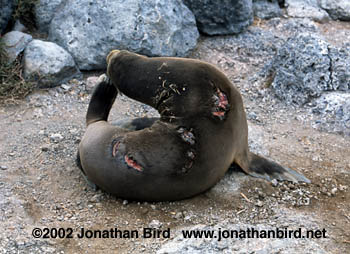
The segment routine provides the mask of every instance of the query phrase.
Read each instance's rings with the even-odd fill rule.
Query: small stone
[[[258,200],[255,205],[258,207],[262,207],[264,204],[262,201]]]
[[[152,220],[150,224],[149,225],[150,228],[154,228],[159,229],[162,225],[162,223],[158,220]]]
[[[68,85],[64,84],[62,84],[61,87],[63,90],[68,91],[72,88]]]
[[[338,190],[336,187],[334,188],[332,188],[331,193],[333,195],[335,195]]]
[[[180,212],[179,212],[175,214],[175,218],[178,219],[179,219],[183,218],[183,214]]]
[[[123,203],[122,203],[124,206],[128,204],[128,200],[123,200]]]
[[[63,140],[64,138],[61,134],[57,133],[53,134],[50,135],[50,140],[55,143],[57,143]]]
[[[278,185],[278,181],[275,179],[274,178],[271,182],[272,186],[275,187]]]
[[[42,146],[41,149],[44,153],[45,152],[49,151],[49,147],[47,146]]]
[[[150,206],[154,211],[156,208],[156,206],[154,205],[150,205]]]
[[[0,166],[0,169],[3,170],[7,170],[9,168],[6,166]]]

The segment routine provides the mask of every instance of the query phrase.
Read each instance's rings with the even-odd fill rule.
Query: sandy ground
[[[242,92],[249,121],[250,133],[250,144],[254,150],[304,174],[311,180],[311,184],[272,183],[247,176],[236,169],[231,169],[217,185],[205,193],[184,201],[154,203],[126,201],[92,189],[86,184],[75,164],[77,147],[85,128],[84,119],[90,96],[82,82],[71,82],[68,87],[42,90],[31,95],[19,104],[0,107],[0,253],[156,253],[169,253],[179,251],[191,253],[210,253],[214,252],[233,253],[291,253],[346,253],[350,248],[350,168],[349,137],[320,131],[314,128],[314,117],[305,109],[287,107],[268,92],[261,95],[260,88],[250,83],[252,75],[260,69],[268,59],[268,55],[253,56],[248,48],[238,44],[229,37],[202,38],[193,56],[217,65]],[[196,239],[189,241],[182,239],[181,230],[185,228],[223,229],[236,228],[253,226],[261,229],[280,228],[311,230],[325,230],[327,238],[299,239],[248,239],[238,242],[230,239],[222,244],[216,239]],[[78,238],[77,234],[81,229],[102,230],[116,227],[122,230],[135,230],[142,232],[143,228],[154,227],[161,231],[170,228],[170,239],[163,235],[158,238],[124,238],[120,239]],[[124,97],[118,97],[112,111],[111,120],[140,116],[153,116],[157,114],[154,110]],[[341,35],[350,42],[350,24],[334,22],[326,24],[318,24],[320,30],[330,40],[339,43],[334,37]],[[33,238],[32,233],[34,228],[64,228],[65,237],[72,230],[73,238]],[[252,28],[270,29],[265,23],[257,23]]]

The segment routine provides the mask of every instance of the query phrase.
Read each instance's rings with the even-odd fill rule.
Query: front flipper
[[[302,182],[310,183],[311,181],[307,178],[301,174],[291,169],[282,166],[270,160],[250,152],[250,158],[249,169],[247,173],[252,176],[265,179],[269,181],[274,179],[283,181]]]

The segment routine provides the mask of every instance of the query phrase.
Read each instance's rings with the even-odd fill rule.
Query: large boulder
[[[287,10],[287,12],[288,16],[298,18],[309,18],[319,22],[325,22],[329,20],[329,16],[327,12],[321,8],[320,7],[318,3],[318,0],[286,0]]]
[[[65,50],[61,47],[51,42],[47,42],[39,40],[32,40],[27,46],[24,52],[23,61],[24,77],[28,79],[34,79],[38,81],[38,86],[42,88],[45,87],[51,87],[56,86],[71,79],[80,74],[71,55]]]
[[[350,21],[350,1],[348,0],[319,0],[319,3],[322,8],[326,10],[333,19],[337,20]]]
[[[12,31],[8,33],[7,33],[3,36],[1,40],[4,45],[3,49],[6,53],[10,62],[13,62],[17,57],[25,48],[32,40],[32,36],[28,34],[17,31]]]
[[[62,0],[38,0],[37,4],[35,6],[35,12],[36,24],[39,30],[39,31],[43,32],[48,33],[49,30],[49,26],[54,16],[59,9],[66,1]]]
[[[330,67],[331,60],[330,59],[328,47],[328,43],[319,36],[308,33],[302,33],[288,39],[284,45],[279,49],[276,56],[273,60],[270,72],[273,81],[272,86],[277,97],[289,104],[303,105],[320,96],[323,90],[331,90]]]
[[[305,32],[291,36],[278,50],[276,55],[270,63],[266,65],[268,76],[271,81],[271,85],[277,97],[289,104],[303,105],[313,101],[321,96],[325,91],[329,92],[334,91],[350,91],[350,55],[348,47],[338,48],[331,45],[322,37],[313,33]]]
[[[11,18],[12,13],[14,4],[13,5],[13,0],[0,0],[0,34],[2,34],[7,26],[8,23]]]
[[[106,67],[105,57],[111,49],[124,49],[151,56],[187,56],[196,45],[199,36],[194,17],[190,10],[179,0],[170,1],[162,0],[149,1],[133,0],[118,0],[114,1],[110,0],[100,1],[81,0],[79,1],[69,1],[65,6],[61,6],[59,10],[55,15],[50,24],[49,35],[49,39],[55,42],[70,52],[81,70],[102,69]]]
[[[236,1],[226,0],[221,1],[213,0],[183,0],[186,5],[191,9],[194,14],[196,18],[198,28],[202,33],[210,35],[215,35],[236,34],[241,32],[247,28],[253,21],[253,17],[252,0],[234,0]]]

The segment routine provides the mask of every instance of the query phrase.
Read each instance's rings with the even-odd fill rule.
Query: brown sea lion
[[[176,200],[187,198],[207,190],[218,182],[233,163],[238,165],[247,174],[268,179],[310,182],[307,178],[292,170],[250,152],[248,148],[248,133],[247,122],[241,95],[224,74],[212,65],[198,60],[167,57],[147,57],[126,51],[113,50],[107,57],[107,77],[102,77],[91,98],[86,118],[87,129],[79,147],[79,155],[83,173],[89,181],[106,191],[122,198],[151,201]],[[118,92],[138,101],[154,107],[160,114],[160,119],[137,119],[130,122],[128,128],[114,126],[107,122],[108,115]]]

